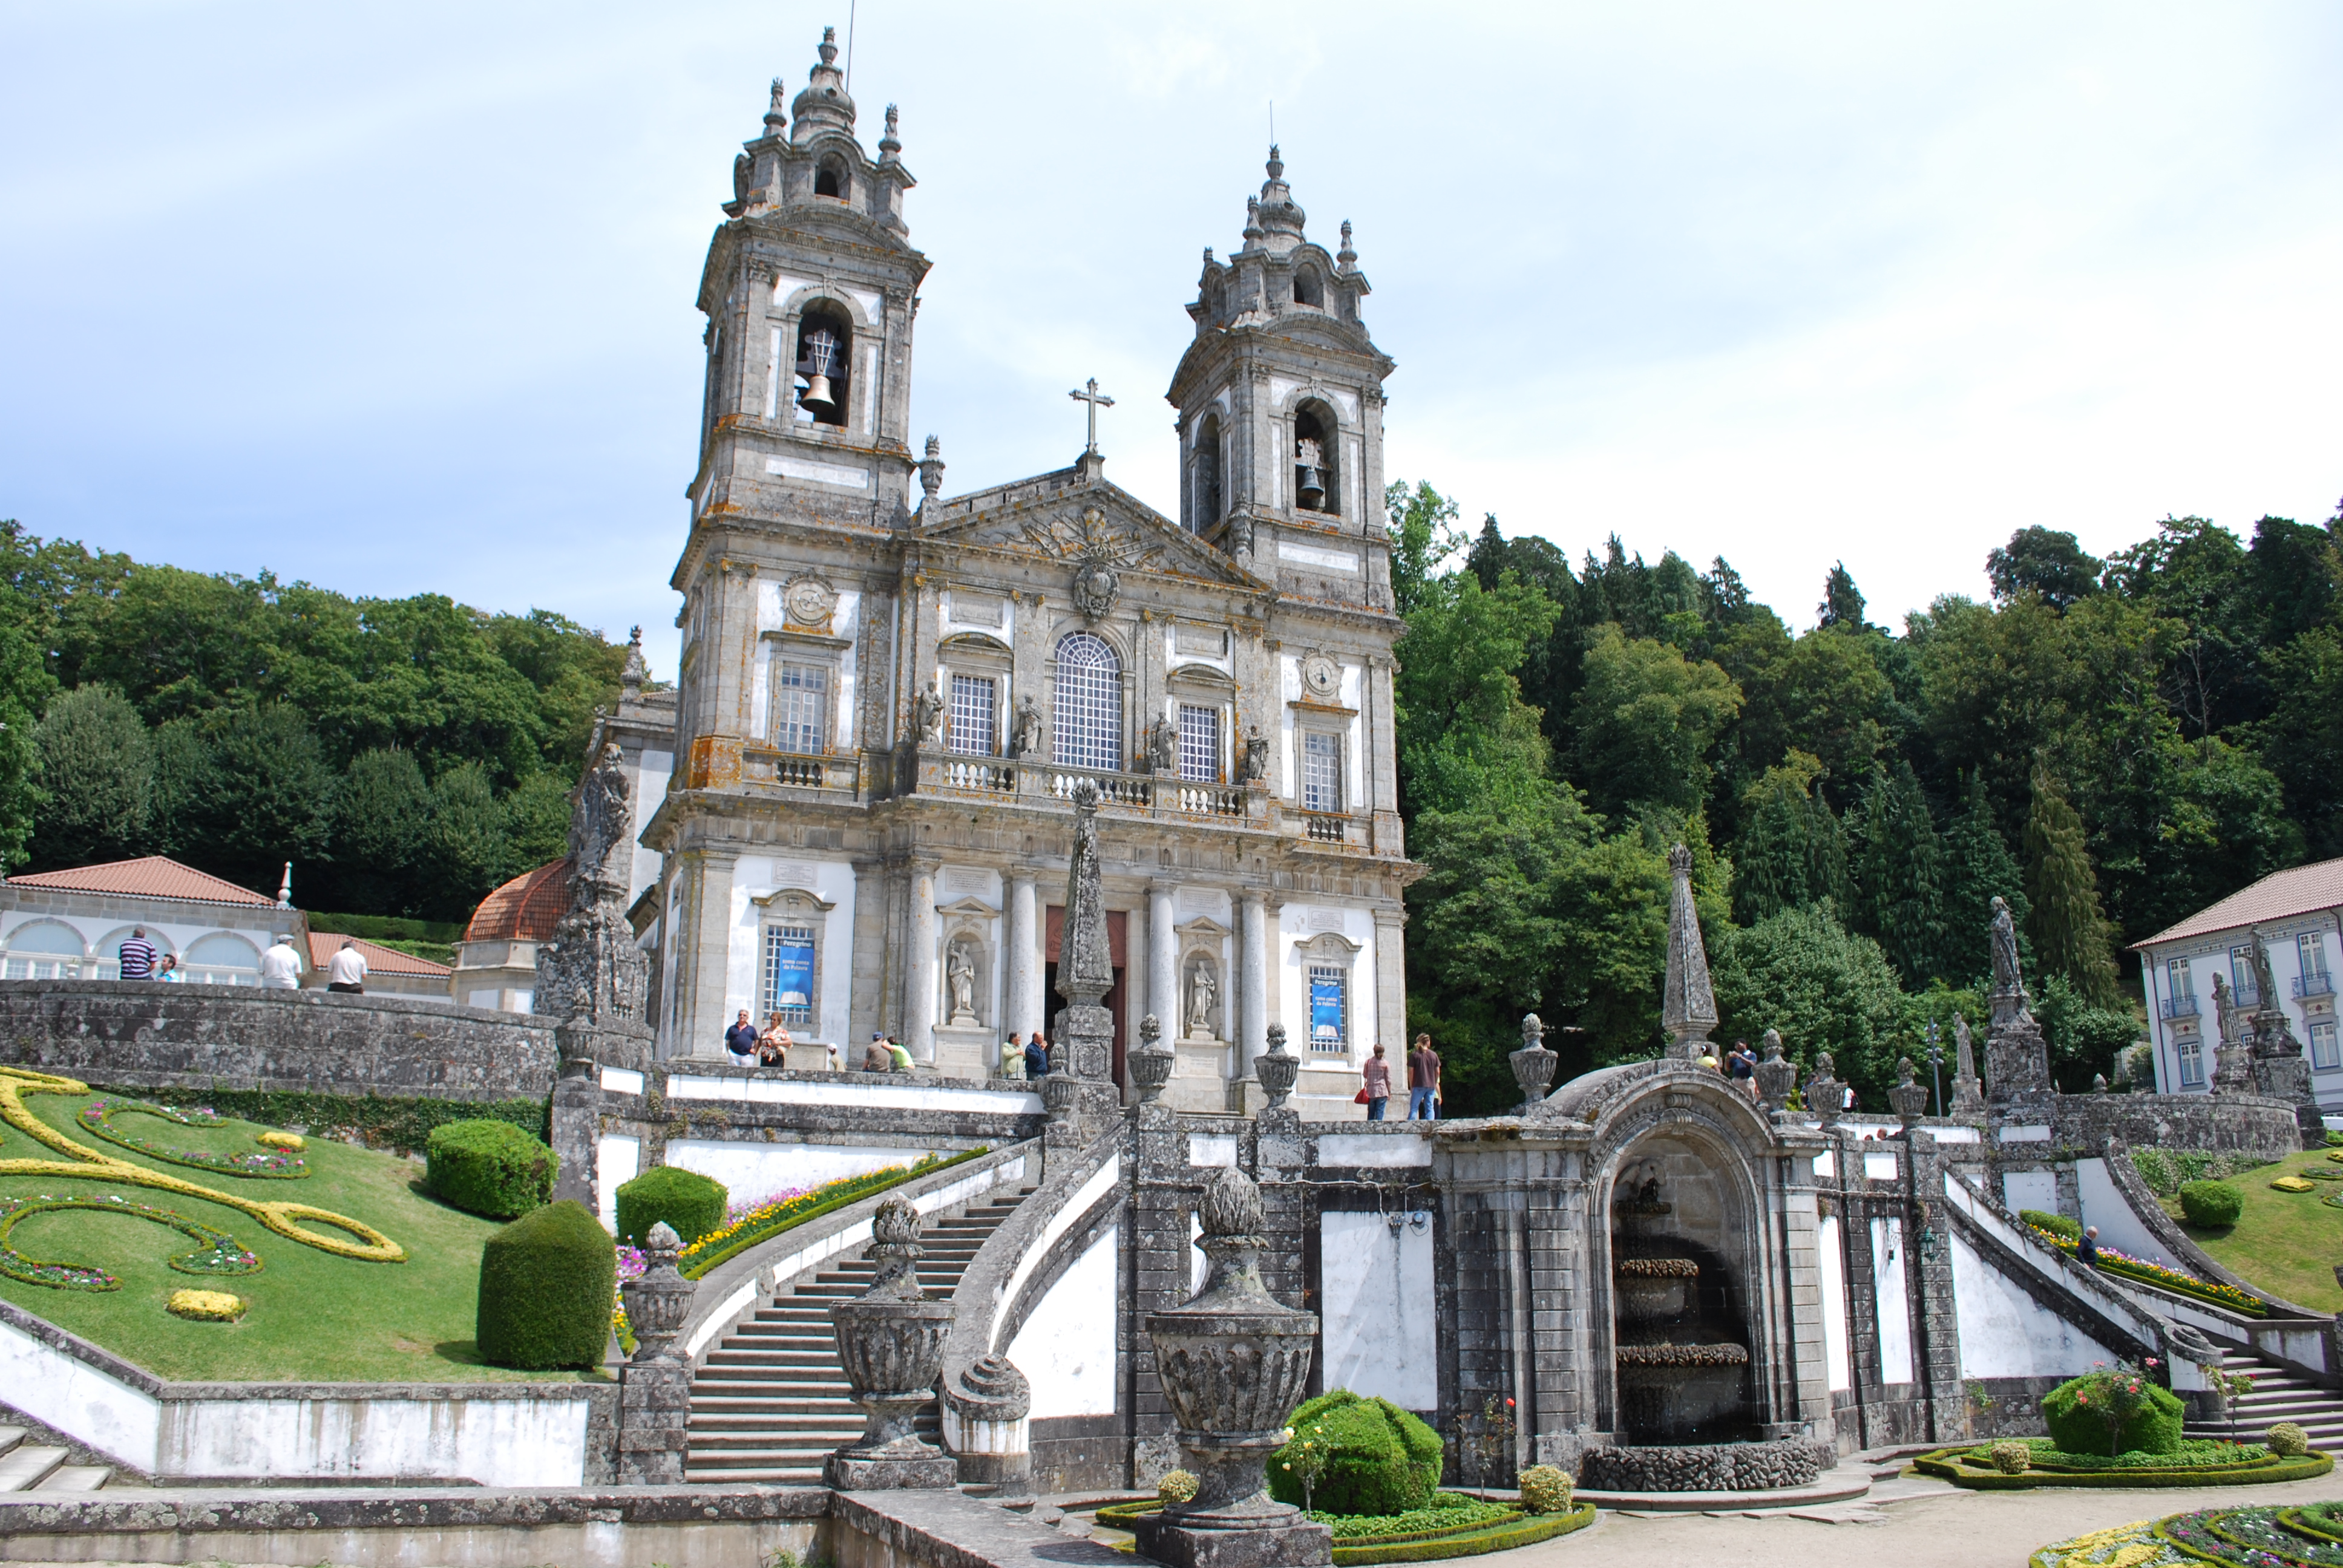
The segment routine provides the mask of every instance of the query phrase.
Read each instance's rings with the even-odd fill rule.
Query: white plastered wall
[[[1433,1411],[1438,1404],[1434,1256],[1431,1227],[1403,1222],[1394,1229],[1382,1213],[1332,1211],[1321,1216],[1323,1386],[1346,1387],[1362,1395],[1384,1397],[1405,1410]]]
[[[1835,1393],[1853,1387],[1845,1271],[1840,1218],[1834,1215],[1822,1217],[1816,1225],[1817,1252],[1828,1388]]]
[[[1879,1347],[1884,1384],[1908,1383],[1914,1380],[1910,1303],[1902,1250],[1903,1230],[1901,1219],[1875,1218],[1871,1221],[1875,1306],[1879,1329]]]
[[[1963,1236],[1956,1234],[1950,1239],[1962,1377],[2067,1377],[2089,1372],[2094,1362],[2112,1362],[2118,1358],[2035,1301],[2031,1294],[1991,1266]]]
[[[1031,1389],[1031,1419],[1112,1414],[1115,1409],[1116,1374],[1115,1334],[1120,1226],[1109,1226],[1061,1277],[1022,1324],[1007,1354],[1026,1375]]]
[[[834,906],[824,914],[820,945],[820,1009],[810,1039],[847,1047],[851,987],[852,942],[856,879],[850,862],[743,855],[735,865],[730,891],[730,918],[724,1020],[728,1026],[740,1009],[749,1009],[759,1023],[759,947],[767,912],[753,901],[784,888],[802,888]]]

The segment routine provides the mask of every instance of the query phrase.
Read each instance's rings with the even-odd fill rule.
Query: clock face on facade
[[[797,625],[826,627],[829,623],[836,603],[836,595],[829,586],[817,578],[804,578],[790,583],[785,590],[784,598],[786,612],[790,622]]]
[[[1332,659],[1322,654],[1312,654],[1303,660],[1302,673],[1305,689],[1312,699],[1322,701],[1332,701],[1337,697],[1340,684],[1340,669]]]

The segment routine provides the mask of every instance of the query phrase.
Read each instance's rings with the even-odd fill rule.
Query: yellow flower
[[[166,1302],[166,1310],[174,1315],[196,1321],[234,1322],[242,1317],[247,1305],[244,1299],[228,1292],[180,1288],[173,1292]]]
[[[306,1140],[301,1135],[273,1130],[261,1132],[255,1140],[257,1144],[268,1148],[294,1151],[303,1151],[306,1147]]]

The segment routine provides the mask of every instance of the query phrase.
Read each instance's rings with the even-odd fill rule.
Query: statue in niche
[[[1991,954],[1996,993],[2012,994],[2023,991],[2022,974],[2013,916],[2006,900],[1998,895],[1992,899]]]
[[[1191,975],[1187,1013],[1187,1036],[1193,1040],[1212,1039],[1212,1013],[1218,994],[1214,964],[1210,959],[1200,959]]]
[[[975,967],[967,948],[960,943],[948,950],[946,968],[947,983],[950,1000],[950,1023],[953,1025],[978,1023],[974,1007]]]
[[[1249,726],[1249,732],[1243,742],[1235,780],[1242,785],[1262,781],[1266,779],[1269,742],[1261,735],[1257,725]]]
[[[1159,719],[1145,730],[1146,761],[1155,772],[1170,774],[1177,772],[1177,731],[1171,720]]]
[[[925,689],[916,697],[913,707],[913,720],[915,735],[921,743],[932,747],[940,745],[945,714],[945,705],[940,695],[936,679],[931,678]]]
[[[1039,756],[1042,744],[1042,719],[1031,697],[1028,695],[1021,699],[1010,743],[1009,755],[1013,758]]]

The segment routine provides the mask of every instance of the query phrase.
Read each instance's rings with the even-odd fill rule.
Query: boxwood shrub
[[[2066,1381],[2043,1398],[2041,1409],[2049,1435],[2058,1450],[2074,1454],[2175,1453],[2182,1442],[2183,1405],[2175,1395],[2135,1372],[2095,1372]],[[2110,1448],[2110,1432],[2105,1415],[2109,1386],[2117,1379],[2139,1381],[2143,1404],[2124,1424]]]
[[[479,1280],[476,1335],[478,1352],[490,1363],[526,1371],[600,1366],[612,1332],[616,1285],[616,1244],[596,1217],[573,1200],[542,1206],[491,1235],[484,1244]]]
[[[616,1222],[619,1241],[639,1247],[653,1226],[664,1220],[674,1231],[685,1246],[724,1226],[729,1191],[724,1185],[700,1173],[672,1166],[657,1166],[618,1186],[616,1191]]]
[[[2079,1241],[2083,1228],[2077,1220],[2054,1213],[2029,1209],[2020,1211],[2018,1218],[2026,1225],[2061,1237],[2070,1241]]]
[[[513,1219],[548,1202],[558,1164],[558,1156],[546,1143],[506,1120],[473,1119],[446,1123],[430,1131],[427,1142],[427,1185],[432,1192],[456,1208],[493,1219]]]
[[[2243,1196],[2239,1189],[2227,1181],[2206,1180],[2188,1183],[2180,1188],[2178,1195],[2185,1218],[2191,1226],[2208,1229],[2227,1228],[2234,1225],[2242,1214]]]
[[[1332,1451],[1324,1474],[1312,1490],[1310,1501],[1318,1511],[1345,1514],[1397,1514],[1428,1504],[1436,1493],[1443,1458],[1442,1438],[1419,1418],[1382,1398],[1362,1398],[1347,1389],[1334,1390],[1305,1402],[1289,1419],[1297,1437],[1314,1436]],[[1272,1494],[1280,1501],[1300,1505],[1304,1489],[1284,1465],[1290,1451],[1282,1448],[1272,1455],[1268,1467]]]

